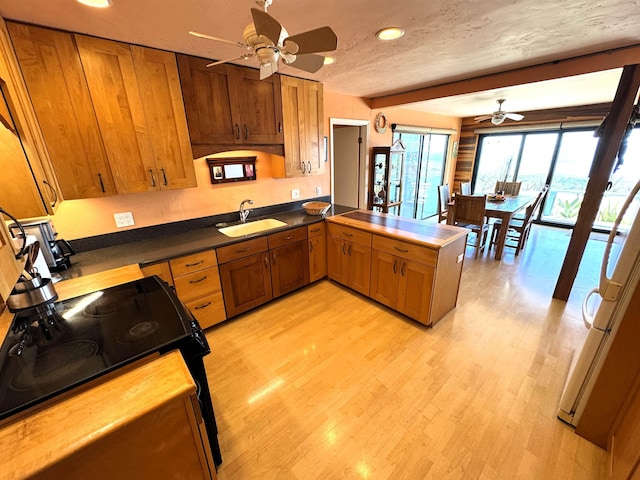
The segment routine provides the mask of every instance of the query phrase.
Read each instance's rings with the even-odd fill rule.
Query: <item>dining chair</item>
[[[456,195],[455,200],[455,207],[453,210],[453,224],[459,226],[470,229],[475,235],[475,243],[468,243],[476,248],[475,258],[478,258],[479,254],[486,246],[489,227],[485,213],[486,203],[486,195],[470,196],[472,195]]]
[[[463,195],[471,196],[471,183],[469,182],[461,182],[460,185],[460,193]]]
[[[495,192],[503,192],[507,195],[511,195],[515,196],[519,194],[522,182],[508,182],[496,181]]]
[[[548,191],[548,185],[546,185],[539,193],[534,201],[530,205],[526,207],[524,217],[513,218],[507,227],[507,235],[505,247],[515,248],[516,257],[524,247],[529,235],[533,221],[536,217],[539,209]],[[496,243],[500,230],[503,226],[501,221],[497,220],[493,225],[493,229],[490,244],[492,248]]]
[[[448,214],[448,206],[451,201],[450,189],[448,184],[438,185],[438,223],[442,223],[443,219],[446,222]]]

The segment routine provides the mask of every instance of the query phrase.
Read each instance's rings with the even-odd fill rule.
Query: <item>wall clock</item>
[[[376,115],[375,120],[375,124],[374,122],[376,132],[381,134],[386,132],[387,126],[387,119],[384,113],[380,112]]]

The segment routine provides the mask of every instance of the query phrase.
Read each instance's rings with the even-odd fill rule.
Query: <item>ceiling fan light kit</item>
[[[337,37],[331,28],[326,26],[291,36],[281,24],[267,13],[267,7],[271,4],[271,0],[255,0],[264,10],[251,9],[253,23],[246,26],[243,32],[244,43],[227,40],[196,32],[190,31],[189,35],[235,45],[252,52],[234,58],[213,62],[206,66],[212,66],[233,61],[255,57],[260,61],[260,78],[264,79],[278,71],[278,62],[280,58],[284,64],[311,73],[318,71],[325,63],[325,56],[315,54],[319,52],[332,51],[337,48]]]

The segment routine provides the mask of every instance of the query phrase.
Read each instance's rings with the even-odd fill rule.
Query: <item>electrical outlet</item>
[[[292,189],[291,192],[291,198],[294,199],[299,199],[300,197],[300,190],[298,189]]]
[[[118,213],[114,214],[114,218],[116,223],[117,228],[118,227],[134,226],[134,221],[133,217],[132,212],[121,212],[123,213]]]
[[[322,194],[322,190],[321,186],[316,186],[315,190],[316,194],[316,196],[320,196]]]

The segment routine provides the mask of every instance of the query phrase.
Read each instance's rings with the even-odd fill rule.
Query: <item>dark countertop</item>
[[[313,224],[325,220],[322,216],[307,215],[303,209],[281,213],[275,213],[262,217],[250,218],[249,221],[264,218],[273,218],[285,222],[287,226],[240,237],[231,238],[221,233],[214,227],[198,228],[180,233],[152,239],[132,242],[78,253],[71,257],[72,266],[68,269],[59,273],[64,280],[104,271],[131,264],[138,264],[142,266],[238,242],[251,238],[255,238],[298,226]],[[355,210],[354,208],[337,205],[333,205],[326,214],[327,217]]]

